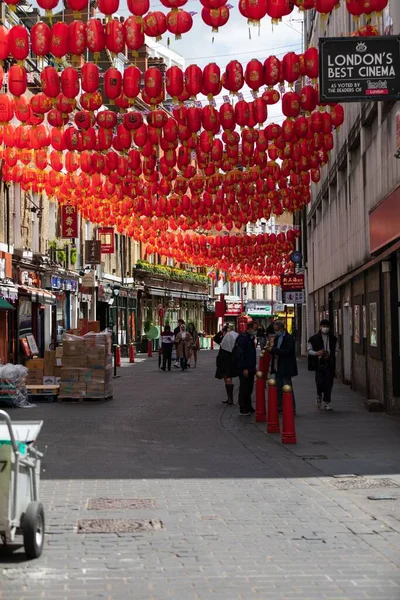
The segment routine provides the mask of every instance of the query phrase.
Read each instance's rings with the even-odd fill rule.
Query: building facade
[[[341,347],[337,375],[354,389],[363,393],[367,408],[395,412],[400,411],[400,345],[399,340],[400,272],[400,162],[396,157],[396,116],[400,108],[400,102],[345,103],[345,121],[342,127],[334,133],[335,147],[330,155],[328,164],[322,169],[320,183],[313,186],[311,203],[307,210],[308,336],[315,331],[321,318],[328,317],[332,322]],[[357,28],[343,5],[324,20],[308,11],[305,23],[306,42],[308,46],[317,46],[319,37],[331,37],[349,34]],[[400,2],[391,0],[379,24],[382,34],[400,33]]]

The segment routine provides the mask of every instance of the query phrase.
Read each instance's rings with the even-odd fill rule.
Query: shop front
[[[12,358],[14,362],[20,363],[31,356],[36,355],[43,357],[44,351],[50,347],[51,341],[51,331],[48,331],[44,324],[51,322],[51,316],[55,306],[56,299],[55,295],[51,292],[42,288],[42,274],[35,271],[30,271],[20,270],[18,277],[19,282],[18,289],[18,297],[12,342]]]
[[[0,359],[2,363],[9,362],[10,356],[12,356],[12,343],[15,318],[15,311],[18,298],[18,289],[11,278],[12,274],[11,255],[9,254],[9,260],[4,256],[0,256]]]
[[[70,276],[61,275],[52,273],[48,274],[44,277],[44,287],[48,288],[55,295],[56,301],[51,317],[52,341],[53,345],[62,343],[62,332],[77,328],[78,312],[78,277],[74,278]]]
[[[272,305],[264,300],[249,300],[246,304],[246,315],[255,321],[261,323],[265,328],[267,327],[269,318],[273,316],[272,309]]]
[[[108,328],[113,332],[113,341],[118,343],[121,347],[123,354],[127,354],[130,343],[135,341],[136,337],[136,331],[137,291],[131,288],[120,287],[116,284],[113,285],[100,283],[97,292],[97,314],[101,330]]]
[[[243,306],[241,298],[234,296],[225,296],[225,308],[224,321],[226,324],[230,324],[234,327],[235,331],[238,331],[239,327],[238,319],[241,317],[243,310]]]

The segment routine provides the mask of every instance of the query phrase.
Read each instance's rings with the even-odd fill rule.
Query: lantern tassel
[[[51,10],[45,10],[45,16],[49,21],[50,25],[52,25],[53,11]]]

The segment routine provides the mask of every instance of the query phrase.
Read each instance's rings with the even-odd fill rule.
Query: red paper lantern
[[[165,14],[160,11],[152,11],[147,14],[144,18],[144,34],[150,37],[154,37],[157,41],[161,40],[162,36],[167,30],[167,25],[166,18]]]
[[[42,89],[45,95],[51,98],[56,98],[60,92],[60,79],[57,70],[53,67],[48,66],[44,68],[41,72],[41,81]]]
[[[97,110],[101,107],[103,103],[103,99],[100,91],[94,93],[90,93],[84,92],[80,97],[80,104],[83,109],[93,111]]]
[[[216,63],[211,63],[206,65],[203,71],[202,88],[203,93],[208,96],[209,99],[219,94],[221,88],[220,75],[220,69]]]
[[[111,53],[116,55],[123,52],[125,48],[125,38],[124,40],[125,25],[118,20],[114,20],[107,22],[105,29],[105,41],[106,47]]]
[[[9,35],[9,31],[4,25],[0,25],[0,60],[4,60],[9,56],[10,50]]]
[[[106,110],[99,112],[97,115],[96,120],[99,126],[106,129],[112,129],[116,126],[117,122],[117,116],[115,112],[110,110]]]
[[[122,75],[118,69],[111,67],[105,72],[104,79],[104,90],[106,94],[110,100],[114,100],[121,94],[122,88]]]
[[[264,65],[264,79],[267,86],[272,87],[278,84],[282,79],[282,68],[281,61],[275,56],[270,56],[265,60]]]
[[[282,71],[283,79],[287,81],[289,84],[293,84],[299,78],[300,72],[300,64],[299,57],[295,52],[290,52],[285,54],[282,60]]]
[[[280,94],[277,90],[270,88],[266,90],[265,90],[262,95],[262,99],[265,100],[266,104],[268,105],[272,105],[277,103],[280,99]]]
[[[220,120],[222,128],[226,130],[234,131],[236,124],[235,115],[235,111],[233,107],[230,103],[223,103],[220,108]]]
[[[50,23],[53,13],[53,9],[57,7],[58,3],[58,0],[37,0],[37,2],[38,6],[44,10],[45,10],[45,13],[46,17],[50,19]]]
[[[162,94],[163,90],[163,84],[161,71],[155,67],[150,67],[145,71],[144,78],[144,91],[150,99],[154,99],[158,97]]]
[[[31,115],[31,111],[30,106],[24,96],[19,97],[14,99],[14,105],[15,115],[17,119],[23,123],[26,123],[29,119]]]
[[[2,124],[7,123],[13,119],[14,115],[14,103],[12,99],[6,94],[0,94],[0,123]]]
[[[264,18],[267,13],[267,0],[240,0],[238,5],[240,13],[247,18],[249,24],[259,25],[261,19]]]
[[[87,46],[86,43],[86,27],[84,22],[79,20],[74,20],[68,27],[68,50],[75,60],[86,51]]]
[[[351,15],[357,19],[364,13],[364,0],[346,0],[346,7],[348,11]]]
[[[95,118],[93,113],[89,111],[82,110],[75,113],[74,118],[75,123],[79,129],[88,129],[93,126],[95,122]]]
[[[124,23],[124,35],[125,43],[130,50],[132,50],[133,54],[136,55],[139,48],[143,45],[145,40],[142,25],[137,19],[136,17],[129,17]]]
[[[185,88],[187,92],[191,97],[195,97],[202,92],[203,76],[202,71],[200,67],[196,65],[189,65],[185,71]]]
[[[174,9],[166,15],[167,30],[175,35],[175,40],[181,39],[182,35],[188,32],[192,28],[193,24],[193,19],[190,13],[186,11],[179,9]]]
[[[67,7],[69,8],[73,11],[73,15],[75,19],[80,19],[82,15],[81,12],[87,10],[88,6],[87,2],[84,0],[66,0]]]
[[[261,125],[262,124],[267,120],[267,105],[266,101],[262,98],[256,98],[252,104],[253,111],[253,115],[256,122],[257,123]]]
[[[72,67],[68,67],[62,70],[61,77],[61,89],[63,94],[68,98],[75,98],[78,96],[80,89],[80,83],[78,71]]]
[[[31,40],[32,50],[37,56],[42,57],[48,54],[50,51],[51,29],[46,23],[42,22],[38,22],[32,27],[31,32]]]
[[[130,66],[125,69],[123,76],[123,92],[129,99],[133,99],[137,97],[140,92],[141,78],[141,71],[135,66]]]
[[[26,59],[29,53],[29,36],[27,28],[21,25],[15,25],[10,29],[9,34],[9,51],[11,55],[15,60],[22,61]]]
[[[184,84],[183,73],[180,67],[174,66],[168,68],[166,72],[166,91],[174,100],[176,102],[179,95],[183,94]]]
[[[201,14],[202,19],[205,24],[211,27],[213,32],[218,32],[219,27],[223,26],[228,22],[230,15],[230,9],[226,6],[222,6],[217,8],[203,8]]]
[[[139,128],[143,123],[143,117],[141,113],[134,111],[129,111],[124,115],[123,122],[126,129],[131,130],[135,130]]]
[[[267,8],[266,12],[271,18],[273,23],[280,21],[283,17],[288,15],[292,12],[293,8],[293,0],[266,0],[267,4]]]
[[[14,65],[9,68],[8,74],[8,88],[10,93],[15,96],[21,96],[26,91],[27,87],[27,73],[25,68],[19,65]]]
[[[285,116],[289,118],[293,118],[298,116],[300,112],[300,96],[295,92],[286,92],[282,97],[282,111]]]
[[[100,58],[100,53],[104,50],[105,46],[105,30],[101,20],[92,18],[87,21],[86,26],[86,38],[88,50],[94,54],[95,61]]]
[[[76,107],[76,101],[73,97],[73,99],[68,98],[63,94],[59,94],[57,97],[56,103],[56,107],[63,115],[67,115],[73,111]]]
[[[335,7],[338,1],[339,0],[316,0],[315,5],[316,11],[322,14],[326,15],[330,13]]]
[[[330,113],[332,124],[333,126],[337,128],[341,126],[343,124],[344,120],[344,109],[342,105],[338,104],[330,108]]]
[[[53,108],[48,112],[47,117],[48,123],[53,127],[61,127],[67,124],[69,120],[69,116],[64,116],[61,112],[54,108]]]
[[[264,84],[264,72],[262,63],[258,59],[253,59],[247,64],[244,77],[245,77],[245,81],[249,88],[256,91]]]
[[[56,59],[60,59],[64,57],[68,52],[68,33],[69,29],[67,24],[64,22],[59,22],[54,24],[51,30],[50,52],[54,55]]]
[[[226,89],[233,93],[237,92],[243,87],[244,83],[243,68],[240,62],[235,60],[229,62],[227,66],[226,65],[225,78],[223,84]]]
[[[305,69],[305,73],[307,77],[314,80],[318,79],[319,73],[319,61],[318,52],[317,48],[311,47],[306,50],[304,54]]]
[[[98,89],[100,80],[99,69],[95,64],[91,63],[87,63],[82,66],[81,71],[81,83],[83,91],[89,93],[94,93]]]
[[[245,100],[241,100],[236,103],[235,108],[235,121],[240,127],[244,127],[248,126],[250,114],[249,104]]]
[[[317,89],[312,86],[308,85],[309,86],[305,86],[301,89],[300,96],[300,100],[301,108],[307,112],[311,112],[315,110],[318,102],[318,93]]]
[[[119,0],[97,0],[97,7],[99,11],[109,17],[113,14],[118,11],[119,5]]]
[[[150,4],[150,0],[127,0],[127,5],[130,12],[134,15],[139,17],[143,17],[149,10]]]
[[[45,115],[43,114],[47,113],[51,109],[52,105],[52,99],[47,96],[41,92],[30,98],[30,104],[33,113]]]

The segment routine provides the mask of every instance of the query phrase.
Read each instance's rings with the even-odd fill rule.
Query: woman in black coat
[[[238,376],[236,363],[235,363],[233,351],[238,334],[226,325],[221,332],[214,337],[214,341],[220,345],[220,348],[217,356],[216,365],[217,367],[215,377],[218,379],[224,379],[227,398],[223,403],[233,405],[233,397],[234,385],[232,379]]]
[[[278,406],[280,411],[282,411],[282,390],[284,385],[290,385],[293,390],[292,377],[298,375],[297,363],[294,338],[286,331],[283,321],[274,321],[274,329],[276,333],[273,346],[270,351],[272,355],[271,368],[271,373],[275,378],[278,391]],[[294,393],[293,391],[293,408],[295,412],[296,407]]]

